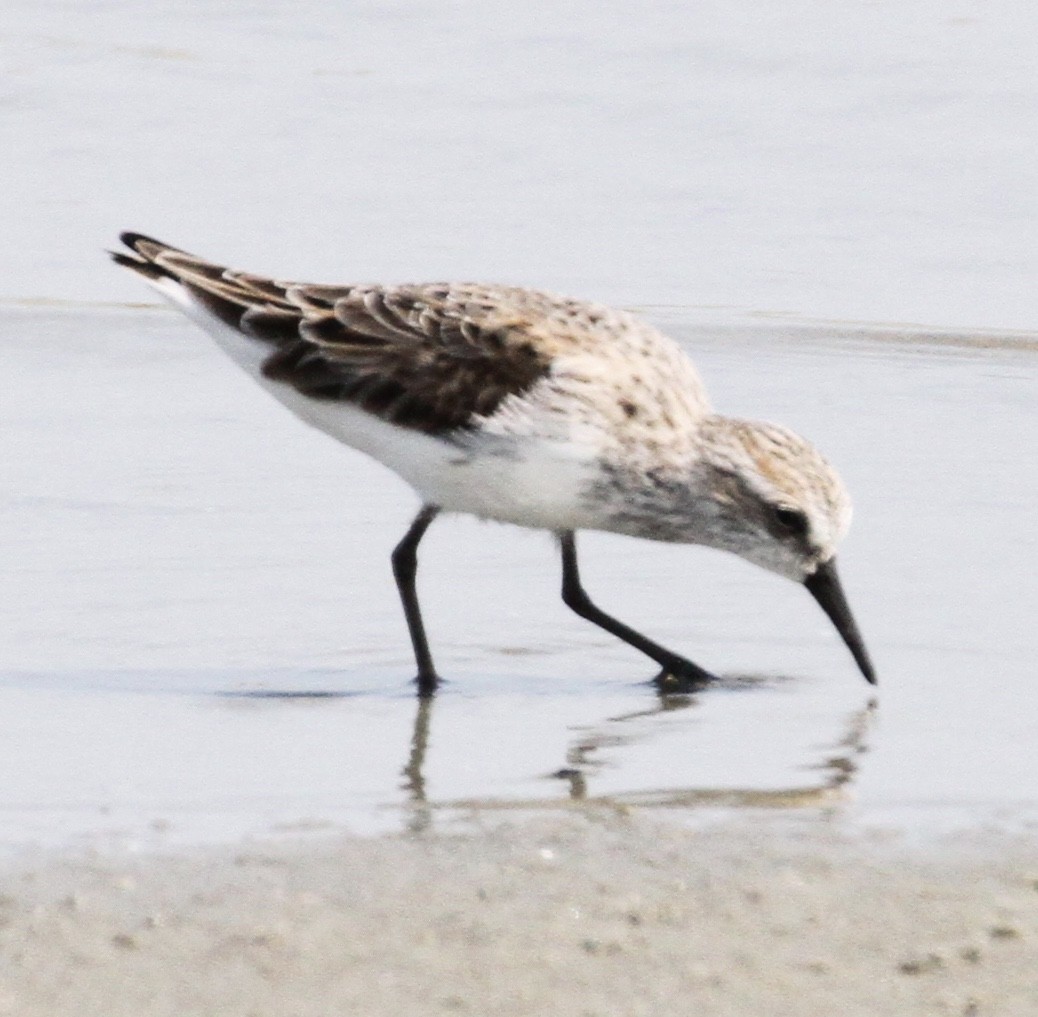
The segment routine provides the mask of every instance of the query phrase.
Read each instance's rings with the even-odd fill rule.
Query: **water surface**
[[[5,369],[0,402],[0,562],[6,590],[0,606],[0,813],[4,846],[111,838],[132,843],[206,840],[300,829],[390,830],[434,826],[511,809],[585,807],[655,809],[682,821],[764,807],[927,832],[958,825],[1032,825],[1038,816],[1034,510],[1038,472],[1028,439],[1035,431],[1036,337],[776,322],[703,324],[693,312],[656,314],[695,356],[722,411],[779,420],[810,435],[839,466],[856,498],[856,521],[841,557],[845,585],[881,675],[879,693],[866,686],[828,622],[805,591],[723,554],[596,534],[581,536],[585,583],[602,606],[726,677],[720,688],[663,702],[646,683],[652,670],[640,656],[570,613],[559,601],[557,551],[545,535],[461,519],[439,521],[422,546],[420,587],[438,665],[450,682],[430,706],[415,702],[409,644],[387,561],[417,504],[411,491],[383,468],[304,427],[247,380],[194,328],[170,311],[8,310],[1,315]]]

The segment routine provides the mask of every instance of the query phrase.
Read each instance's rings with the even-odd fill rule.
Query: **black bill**
[[[872,684],[877,684],[875,672],[867,651],[843,592],[836,569],[835,557],[818,567],[815,573],[805,580],[804,584],[831,620],[851,652],[866,680]]]

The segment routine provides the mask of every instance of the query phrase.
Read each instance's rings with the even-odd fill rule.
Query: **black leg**
[[[426,505],[415,518],[406,534],[393,551],[391,558],[393,571],[403,606],[418,668],[416,680],[420,696],[432,695],[440,681],[435,670],[425,633],[415,586],[417,567],[417,547],[425,532],[438,513],[439,507]]]
[[[563,570],[562,596],[563,602],[579,615],[604,629],[660,664],[662,671],[655,681],[661,690],[678,692],[699,688],[714,680],[714,676],[697,665],[657,644],[599,609],[590,599],[580,582],[574,533],[570,531],[560,534]]]

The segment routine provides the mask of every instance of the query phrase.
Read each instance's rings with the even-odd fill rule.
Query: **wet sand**
[[[895,839],[848,839],[824,823],[797,827],[760,817],[709,830],[689,831],[614,811],[592,810],[558,820],[536,818],[453,835],[249,844],[166,856],[60,856],[23,861],[2,876],[0,1012],[20,1017],[206,1015],[229,1017],[306,1017],[331,1014],[398,1015],[724,1015],[1029,1017],[1038,1011],[1038,851],[1034,844],[980,837],[920,853]]]

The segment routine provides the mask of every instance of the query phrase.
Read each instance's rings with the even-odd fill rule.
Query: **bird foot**
[[[419,698],[431,698],[436,692],[443,682],[435,672],[419,673],[413,681],[417,689],[417,694]]]
[[[661,694],[685,694],[699,691],[718,680],[716,676],[695,664],[683,658],[676,658],[667,662],[653,681]]]

